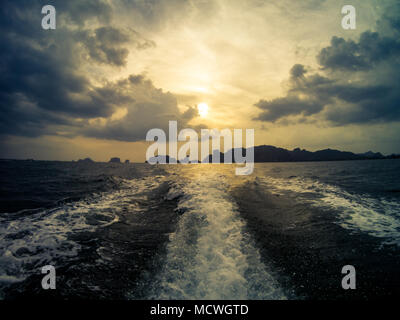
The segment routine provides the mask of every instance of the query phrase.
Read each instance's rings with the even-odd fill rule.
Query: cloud
[[[310,115],[317,113],[321,111],[323,107],[319,102],[320,101],[304,100],[301,99],[297,96],[291,95],[282,98],[278,98],[270,101],[261,100],[254,105],[265,111],[260,114],[256,119],[257,120],[267,121],[274,122],[277,120],[289,115],[297,115],[301,114],[305,116]]]
[[[144,38],[137,32],[133,30],[124,30],[109,26],[104,26],[93,30],[85,30],[77,33],[76,40],[86,48],[90,58],[96,62],[103,64],[107,64],[120,67],[126,65],[129,52],[126,46],[129,45],[134,46],[136,49],[141,50],[147,49],[156,46],[155,42]]]
[[[304,65],[296,64],[290,70],[289,88],[290,88],[286,96],[270,100],[261,100],[254,105],[263,111],[263,112],[256,117],[255,120],[274,122],[287,116],[300,115],[307,116],[319,113],[329,101],[321,102],[325,99],[328,98],[326,94],[323,94],[323,90],[326,90],[333,82],[327,78],[323,77],[318,74],[307,76],[307,71]]]
[[[58,10],[58,11],[63,19],[63,14],[67,20],[67,23],[75,24],[80,26],[84,26],[88,22],[92,20],[96,20],[101,23],[108,23],[112,21],[113,10],[109,2],[102,0],[91,0],[79,1],[71,0],[67,1],[61,0],[53,0],[52,3]]]
[[[121,106],[136,100],[125,91],[109,83],[101,84],[82,68],[89,62],[95,67],[103,65],[111,67],[120,67],[125,65],[129,52],[127,47],[142,50],[154,46],[154,42],[144,38],[134,30],[125,30],[109,25],[113,18],[113,11],[108,1],[92,0],[83,2],[75,0],[53,2],[57,11],[57,30],[46,31],[41,28],[41,5],[48,4],[43,1],[3,1],[0,10],[0,39],[2,46],[0,53],[0,71],[2,75],[0,79],[0,134],[7,135],[36,136],[47,134],[56,134],[60,131],[66,131],[71,133],[82,132],[81,127],[88,124],[90,119],[111,117]],[[137,76],[130,79],[142,82],[142,76]],[[152,91],[156,91],[153,86]]]
[[[92,32],[88,31],[81,32],[78,38],[84,45],[88,52],[90,58],[98,62],[118,66],[122,66],[126,65],[127,59],[129,52],[127,48],[122,46],[125,45],[129,42],[130,38],[128,34],[118,29],[106,26],[108,27],[101,27],[96,29]]]
[[[287,92],[285,96],[269,100],[262,99],[254,104],[262,112],[254,119],[267,122],[277,122],[284,124],[298,122],[322,120],[334,126],[342,125],[400,121],[400,62],[398,58],[400,51],[399,25],[396,20],[392,19],[389,24],[385,23],[385,28],[378,28],[378,32],[368,31],[361,33],[357,41],[333,36],[330,45],[322,49],[317,56],[317,60],[320,65],[320,71],[310,73],[304,65],[296,64],[290,69]]]
[[[112,93],[118,91],[119,97],[134,97],[134,100],[127,100],[125,104],[120,104],[126,111],[124,116],[116,120],[108,119],[102,119],[82,128],[79,132],[86,136],[104,139],[109,139],[123,141],[137,141],[144,140],[146,135],[147,131],[153,128],[159,128],[168,133],[168,120],[177,120],[180,126],[184,126],[194,117],[197,115],[194,108],[190,107],[182,114],[178,108],[176,97],[172,94],[164,91],[155,87],[152,82],[141,75],[132,75],[125,79],[109,85],[109,89]]]
[[[295,79],[296,78],[300,78],[304,76],[307,72],[304,66],[300,64],[295,64],[290,71],[290,73],[291,77]]]
[[[133,20],[139,25],[147,29],[147,30],[158,31],[165,27],[169,26],[175,29],[177,24],[180,24],[186,21],[203,21],[213,16],[218,12],[220,2],[213,0],[203,0],[199,1],[179,0],[115,0],[115,5],[116,9],[120,15],[125,16],[128,11],[129,15],[128,19]]]
[[[400,53],[400,42],[397,38],[385,37],[376,32],[367,31],[367,32],[362,33],[358,42],[337,37],[333,37],[330,46],[322,49],[317,58],[320,65],[324,68],[335,70],[355,71],[362,70],[368,70],[374,68],[376,64]]]

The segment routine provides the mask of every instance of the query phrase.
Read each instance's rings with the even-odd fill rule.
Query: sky
[[[290,149],[298,147],[313,151],[328,148],[357,152],[373,151],[388,154],[400,152],[400,3],[392,0],[335,1],[331,0],[277,1],[249,0],[73,0],[67,1],[3,0],[0,10],[0,158],[70,160],[88,157],[98,161],[106,161],[113,156],[143,162],[149,142],[145,142],[146,133],[153,128],[160,128],[168,132],[168,120],[177,120],[179,128],[255,129],[255,145],[267,144]],[[56,8],[56,30],[44,30],[41,25],[42,18],[41,9],[47,3]],[[356,10],[356,30],[342,29],[342,6],[352,4]],[[198,105],[208,105],[208,110],[199,113]]]

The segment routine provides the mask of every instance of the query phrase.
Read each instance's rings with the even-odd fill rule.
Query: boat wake
[[[259,252],[246,229],[246,224],[240,217],[235,204],[227,191],[229,187],[226,182],[224,175],[214,172],[207,172],[196,175],[187,181],[180,180],[169,192],[168,197],[173,198],[180,197],[177,209],[182,213],[176,232],[172,233],[167,248],[167,255],[164,267],[157,279],[152,291],[151,298],[158,299],[285,299],[285,296],[270,272],[262,262]]]

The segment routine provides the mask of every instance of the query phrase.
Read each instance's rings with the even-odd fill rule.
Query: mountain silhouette
[[[381,159],[392,158],[398,158],[400,155],[393,155],[386,157],[379,152],[375,153],[371,151],[364,153],[356,154],[352,152],[336,150],[334,149],[324,149],[313,152],[304,149],[296,148],[292,150],[266,145],[254,146],[254,162],[289,162],[312,161],[330,161],[353,160]],[[211,154],[202,161],[204,162],[212,162],[212,156]],[[220,152],[220,162],[224,163],[225,154]],[[213,150],[214,157],[218,155],[218,150]],[[242,147],[242,155],[245,155],[246,149]],[[232,151],[234,156],[234,148]]]

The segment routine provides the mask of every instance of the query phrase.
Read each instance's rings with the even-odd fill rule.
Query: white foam
[[[261,261],[260,254],[253,244],[249,235],[245,233],[245,223],[240,217],[235,204],[228,194],[224,176],[208,171],[191,177],[189,181],[177,185],[170,191],[170,195],[184,194],[178,205],[178,210],[185,211],[178,224],[177,231],[171,234],[165,266],[154,294],[154,298],[165,299],[285,299],[284,295],[271,275]]]
[[[12,214],[7,214],[0,217],[0,283],[4,284],[12,282],[22,281],[31,274],[40,272],[41,267],[48,264],[54,264],[56,259],[74,259],[81,248],[78,243],[70,239],[68,235],[83,232],[93,232],[100,228],[108,226],[119,221],[119,213],[123,210],[134,213],[142,210],[135,200],[142,198],[141,192],[150,190],[158,186],[165,179],[160,176],[134,180],[122,180],[123,186],[120,190],[93,195],[88,199],[66,204],[60,207],[47,210],[37,211],[28,215]]]
[[[354,230],[359,230],[376,237],[383,238],[385,243],[394,243],[400,246],[400,203],[393,200],[389,200],[384,198],[371,198],[370,196],[361,194],[351,194],[339,187],[327,184],[307,178],[297,178],[286,179],[269,177],[265,177],[260,179],[269,186],[269,188],[278,192],[285,191],[295,192],[301,197],[303,201],[317,207],[336,209],[339,213],[340,220],[338,224],[347,229]],[[306,195],[311,192],[316,196],[311,198]]]

